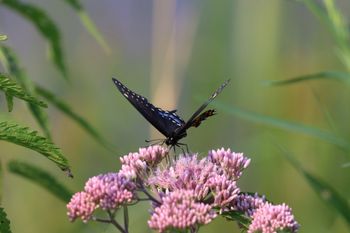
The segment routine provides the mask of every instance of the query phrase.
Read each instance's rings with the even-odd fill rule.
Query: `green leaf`
[[[4,46],[0,46],[0,59],[5,65],[9,73],[15,77],[26,92],[34,96],[38,96],[37,95],[34,90],[33,85],[30,79],[26,75],[23,69],[21,69],[17,58],[15,53],[10,47]],[[45,134],[45,136],[51,139],[51,134],[49,129],[49,125],[48,118],[46,113],[43,109],[36,105],[28,102],[28,107]]]
[[[39,86],[36,86],[36,92],[42,97],[52,104],[65,114],[72,119],[84,129],[94,138],[100,143],[108,148],[109,148],[109,144],[88,122],[88,121],[73,111],[71,107],[62,100],[60,99],[55,95],[46,89],[43,88]]]
[[[7,217],[7,215],[3,208],[0,208],[0,232],[3,233],[11,233],[10,226],[10,222]]]
[[[17,98],[21,99],[33,104],[43,107],[47,107],[47,106],[44,102],[39,100],[32,96],[28,94],[27,93],[24,89],[15,82],[5,75],[0,73],[0,90],[4,91],[6,95],[13,96]]]
[[[8,110],[10,113],[13,109],[13,96],[8,94],[5,94],[8,108]]]
[[[0,34],[0,41],[3,41],[7,40],[8,36],[7,38],[7,35]]]
[[[110,48],[101,34],[98,30],[94,23],[90,18],[84,9],[80,1],[76,0],[65,0],[65,2],[69,4],[77,13],[80,18],[80,20],[86,29],[90,34],[98,43],[104,50],[107,54],[108,53],[110,52]]]
[[[21,146],[26,147],[39,153],[43,155],[47,158],[55,163],[58,167],[67,172],[69,176],[72,176],[70,170],[69,165],[67,159],[63,155],[58,147],[46,138],[38,135],[37,131],[30,130],[28,127],[24,127],[17,124],[6,122],[0,122],[0,140],[4,140]]]
[[[10,172],[14,173],[23,177],[37,184],[53,194],[55,196],[65,202],[69,201],[72,195],[72,193],[62,184],[56,180],[56,178],[46,171],[45,171],[40,168],[23,162],[15,161],[10,161],[8,164],[8,168]]]
[[[350,73],[341,72],[333,71],[325,71],[319,73],[300,76],[285,80],[268,80],[264,81],[264,84],[275,86],[279,86],[286,85],[294,84],[306,81],[327,79],[334,80],[343,81],[349,84],[350,84]]]
[[[330,132],[303,124],[283,120],[260,114],[255,113],[240,109],[240,108],[232,106],[228,106],[220,103],[217,101],[212,104],[224,110],[227,112],[240,118],[257,123],[263,124],[263,125],[275,127],[280,129],[303,134],[308,135],[320,139],[344,149],[350,152],[350,143],[346,140]]]
[[[226,211],[221,214],[224,217],[228,220],[231,221],[235,221],[240,224],[239,225],[245,229],[248,229],[251,222],[251,219],[248,217],[242,212],[238,211],[230,210],[231,211]]]
[[[280,145],[279,148],[282,152],[282,153],[293,166],[305,179],[311,187],[322,200],[329,205],[335,208],[338,213],[342,215],[349,225],[350,227],[350,206],[347,200],[343,197],[329,184],[320,178],[317,177],[305,170],[295,158],[283,148]]]
[[[66,79],[67,77],[67,72],[66,67],[64,61],[64,56],[63,52],[61,48],[61,36],[59,31],[56,25],[50,17],[40,8],[31,4],[22,2],[18,0],[2,0],[1,3],[5,5],[20,14],[31,22],[44,37],[48,40],[50,47],[50,51],[53,57],[53,61],[56,66],[61,72]]]

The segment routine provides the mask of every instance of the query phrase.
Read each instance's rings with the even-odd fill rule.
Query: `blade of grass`
[[[10,222],[7,217],[7,215],[4,209],[2,208],[0,208],[0,232],[3,233],[11,233],[10,226]]]
[[[54,63],[59,70],[66,79],[68,78],[67,70],[65,64],[63,51],[61,47],[61,36],[57,26],[51,18],[47,15],[45,11],[38,7],[34,5],[27,3],[22,2],[18,0],[2,0],[0,3],[3,4],[21,15],[33,23],[33,24],[41,34],[44,37],[48,40],[50,47],[50,53],[52,54]]]
[[[350,143],[346,140],[333,134],[333,133],[320,129],[306,125],[298,123],[283,120],[264,115],[251,112],[244,110],[234,106],[229,106],[219,103],[217,100],[213,105],[218,107],[218,108],[222,109],[231,114],[242,119],[269,126],[275,127],[281,129],[293,132],[301,133],[307,135],[320,139],[344,149],[350,152]]]
[[[326,12],[324,8],[315,1],[313,0],[298,0],[296,1],[301,2],[306,5],[307,8],[318,18],[325,23],[329,27],[331,27],[331,22],[330,22]]]
[[[64,185],[57,181],[55,177],[46,171],[38,167],[31,165],[27,163],[16,161],[10,161],[8,164],[8,170],[13,173],[23,177],[37,184],[45,189],[58,198],[65,202],[69,201],[72,195],[72,194]]]
[[[82,5],[79,0],[64,0],[67,4],[71,6],[76,12],[80,19],[80,20],[86,29],[90,34],[97,42],[103,49],[106,53],[110,53],[110,49],[108,45],[102,35],[98,30],[96,26],[84,9]]]
[[[333,71],[325,71],[320,73],[305,75],[296,77],[284,80],[267,80],[263,81],[263,85],[264,84],[272,86],[280,86],[294,84],[299,84],[297,83],[313,80],[319,80],[326,79],[334,80],[343,81],[346,83],[350,84],[350,73]]]
[[[347,23],[345,18],[337,8],[333,0],[326,0],[322,1],[323,5],[321,6],[317,1],[311,0],[298,0],[303,3],[304,3],[313,14],[318,18],[325,23],[337,45],[336,54],[345,67],[350,71],[350,49],[348,41],[349,39],[349,32]]]
[[[31,81],[27,76],[23,69],[20,68],[19,62],[16,55],[13,50],[9,47],[2,45],[4,46],[0,46],[0,59],[11,75],[16,78],[25,91],[29,93],[34,96],[37,96],[34,90],[33,85]],[[32,113],[37,122],[43,131],[46,137],[51,138],[51,134],[49,129],[49,125],[48,118],[46,113],[43,109],[32,103],[28,103],[28,107]]]
[[[46,89],[43,88],[39,86],[36,86],[35,89],[38,94],[52,104],[62,112],[72,119],[91,135],[94,139],[110,150],[112,150],[110,144],[100,135],[96,129],[92,127],[90,123],[82,117],[73,111],[71,107],[66,103],[62,100],[57,97],[57,96]]]
[[[290,153],[286,151],[283,147],[279,146],[279,148],[282,152],[282,153],[292,165],[304,178],[310,186],[323,201],[327,204],[335,208],[336,211],[341,215],[342,215],[349,225],[350,227],[350,207],[346,199],[339,194],[332,186],[320,178],[315,176],[303,168],[297,160]]]
[[[0,140],[8,141],[9,142],[28,148],[37,152],[43,155],[48,159],[52,161],[62,170],[67,172],[68,176],[72,176],[68,162],[66,158],[62,154],[60,149],[48,139],[37,134],[37,131],[30,130],[28,127],[24,127],[17,124],[6,122],[0,122]]]

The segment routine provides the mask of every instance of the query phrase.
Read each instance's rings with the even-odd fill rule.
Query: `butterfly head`
[[[171,136],[166,138],[165,141],[164,141],[167,146],[173,146],[177,145],[179,140],[182,139],[182,138],[187,136],[187,133],[186,132],[182,132],[184,133],[176,134],[176,133]]]

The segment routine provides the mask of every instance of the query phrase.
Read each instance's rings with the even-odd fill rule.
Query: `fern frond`
[[[56,178],[46,171],[45,171],[40,168],[23,162],[15,161],[10,161],[8,164],[8,170],[13,173],[21,176],[37,184],[45,189],[50,192],[58,198],[65,202],[69,201],[72,195],[72,194],[65,186],[58,182]]]
[[[23,69],[20,67],[19,62],[15,53],[11,48],[4,45],[0,46],[0,59],[10,74],[14,77],[27,93],[36,97],[37,96],[34,90],[33,85],[30,79],[26,75]],[[28,103],[28,107],[32,113],[36,120],[42,129],[44,133],[47,138],[51,139],[51,134],[49,128],[49,124],[47,115],[45,111],[40,107],[32,103]]]
[[[38,105],[42,107],[47,107],[47,106],[43,101],[39,100],[34,97],[30,95],[20,86],[14,81],[10,79],[7,75],[1,74],[0,75],[0,90],[4,91],[6,95],[13,96],[26,101],[30,103]]]
[[[10,226],[10,222],[7,217],[7,215],[3,208],[0,208],[0,232],[3,233],[11,233]]]
[[[60,168],[65,171],[71,176],[70,170],[67,159],[63,155],[58,147],[46,138],[38,135],[37,131],[30,130],[28,127],[24,127],[17,124],[6,122],[0,122],[0,140],[4,140],[18,145],[26,147],[35,151],[43,155],[47,158],[52,161]]]

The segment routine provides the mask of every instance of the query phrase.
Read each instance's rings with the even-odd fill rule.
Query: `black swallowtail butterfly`
[[[185,145],[177,141],[187,136],[187,129],[191,127],[198,127],[201,123],[205,119],[216,114],[216,111],[212,109],[201,113],[207,106],[224,88],[230,80],[226,80],[210,97],[207,101],[203,104],[198,109],[190,118],[186,123],[180,116],[175,113],[178,110],[166,111],[156,107],[152,104],[148,102],[146,98],[135,93],[129,89],[118,80],[112,77],[113,82],[114,82],[118,89],[131,104],[159,131],[167,138],[164,141],[166,145],[174,147],[174,146]]]

